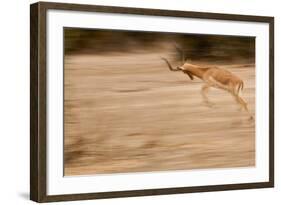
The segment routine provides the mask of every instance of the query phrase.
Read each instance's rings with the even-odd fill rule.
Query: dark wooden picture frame
[[[217,191],[273,187],[274,185],[274,18],[272,17],[208,13],[179,11],[131,8],[101,6],[57,3],[40,2],[30,5],[30,199],[37,202],[48,202],[74,200],[97,199],[105,198],[124,197],[170,194]],[[49,9],[56,10],[114,13],[123,14],[129,14],[161,16],[192,18],[254,22],[263,22],[269,24],[269,85],[269,155],[269,181],[265,182],[202,186],[169,188],[138,190],[90,193],[82,194],[81,193],[66,195],[47,195],[47,147],[46,140],[47,127],[46,123],[47,109],[47,86],[46,77],[47,73],[46,68],[46,40],[47,36],[46,29],[46,14]]]

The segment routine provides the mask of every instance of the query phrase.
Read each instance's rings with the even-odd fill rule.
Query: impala
[[[243,109],[250,115],[250,119],[253,119],[253,116],[249,112],[246,101],[240,96],[240,92],[242,91],[244,86],[244,82],[240,78],[229,71],[225,69],[214,66],[201,66],[188,63],[184,57],[184,52],[177,47],[176,48],[182,55],[182,65],[177,67],[173,68],[170,62],[166,58],[162,58],[166,63],[171,71],[180,71],[188,75],[191,80],[192,80],[196,77],[202,80],[204,84],[202,85],[201,93],[205,102],[210,105],[207,95],[208,90],[212,87],[220,89],[229,92],[240,106]]]

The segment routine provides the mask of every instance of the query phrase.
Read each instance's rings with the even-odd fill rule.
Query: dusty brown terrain
[[[167,56],[167,53],[135,53],[123,55],[112,54],[106,56],[98,55],[66,55],[65,60],[65,81],[64,134],[65,175],[87,175],[99,173],[136,172],[212,168],[243,167],[255,165],[255,122],[250,120],[246,112],[239,111],[239,107],[229,93],[212,88],[209,93],[209,98],[214,104],[211,108],[203,103],[200,91],[202,83],[199,79],[191,80],[181,72],[170,72],[164,62],[160,60],[160,56]],[[228,62],[218,65],[233,72],[244,80],[245,86],[242,96],[247,102],[251,113],[255,114],[255,73],[254,64],[245,64],[245,62]],[[199,64],[204,62],[193,62]]]

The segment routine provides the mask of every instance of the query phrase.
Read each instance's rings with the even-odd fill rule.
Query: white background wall
[[[1,1],[0,12],[1,17],[0,46],[0,125],[0,204],[31,204],[32,202],[28,200],[29,196],[29,4],[35,1],[17,0]],[[67,202],[70,204],[95,204],[99,205],[120,204],[168,204],[214,204],[218,205],[245,204],[279,204],[281,193],[281,180],[279,175],[281,166],[279,159],[281,152],[281,141],[279,137],[281,133],[280,118],[281,111],[279,106],[281,98],[281,81],[278,80],[278,76],[281,76],[280,65],[280,57],[281,15],[279,1],[275,0],[174,0],[170,1],[160,0],[87,0],[75,1],[59,0],[62,2],[68,2],[92,4],[165,9],[228,13],[275,16],[275,106],[275,127],[276,185],[274,189],[245,190],[203,193],[186,194],[165,196],[142,197],[98,200],[92,201]]]

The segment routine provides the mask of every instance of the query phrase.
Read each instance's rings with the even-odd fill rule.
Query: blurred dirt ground
[[[199,79],[191,80],[181,72],[170,72],[165,63],[160,60],[160,56],[169,56],[169,53],[134,53],[123,55],[115,53],[104,55],[65,55],[64,86],[64,159],[65,175],[85,175],[107,173],[159,171],[194,169],[240,167],[255,166],[255,122],[249,120],[246,112],[241,111],[232,96],[227,92],[211,88],[209,92],[209,99],[214,105],[210,107],[204,104],[200,91],[203,84]],[[255,115],[255,65],[244,62],[194,62],[196,64],[214,64],[227,69],[241,78],[245,84],[242,96],[247,102],[251,113]]]

